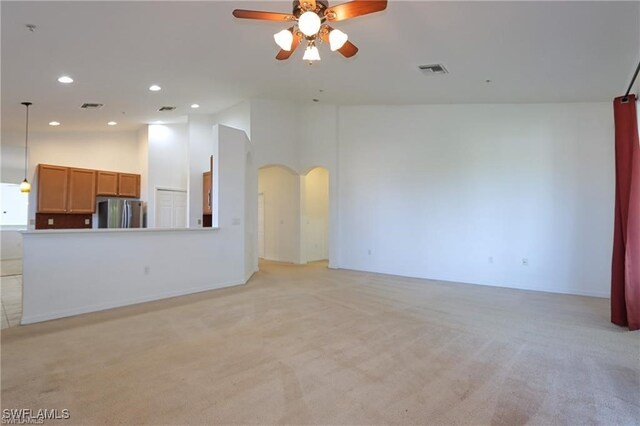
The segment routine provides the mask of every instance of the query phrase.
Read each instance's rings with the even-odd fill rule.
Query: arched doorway
[[[270,165],[258,169],[257,236],[257,252],[260,259],[298,264],[329,259],[329,173],[324,167],[314,167],[302,176],[290,168],[280,165]]]

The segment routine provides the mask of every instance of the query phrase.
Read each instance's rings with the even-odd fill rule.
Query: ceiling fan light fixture
[[[348,39],[348,35],[345,33],[337,29],[333,29],[329,34],[329,38],[330,46],[331,51],[335,51],[338,50],[344,46]]]
[[[309,44],[306,49],[303,58],[303,60],[311,62],[321,60],[318,48],[313,44]]]
[[[298,22],[298,26],[300,30],[305,36],[310,37],[315,35],[319,32],[321,25],[321,20],[319,16],[315,12],[307,11],[300,15]]]
[[[274,35],[274,39],[277,45],[282,49],[286,51],[290,51],[293,43],[293,35],[291,31],[285,29],[275,34]]]

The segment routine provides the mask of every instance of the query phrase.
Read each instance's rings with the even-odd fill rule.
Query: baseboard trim
[[[371,273],[407,278],[421,279],[426,280],[437,281],[455,284],[459,284],[476,285],[509,289],[548,293],[603,298],[610,298],[610,293],[606,292],[598,292],[586,291],[579,289],[566,289],[545,288],[526,286],[511,286],[503,284],[497,284],[486,282],[472,282],[452,279],[450,278],[443,278],[396,274],[383,271],[361,269],[345,267],[331,268],[332,269],[338,269],[349,270],[358,272]]]
[[[217,284],[212,286],[200,287],[177,291],[167,292],[142,298],[130,299],[118,302],[114,302],[97,304],[71,309],[57,311],[39,315],[23,316],[19,324],[24,325],[90,313],[103,311],[111,309],[139,304],[166,299],[230,287],[246,284],[246,282],[239,281]]]

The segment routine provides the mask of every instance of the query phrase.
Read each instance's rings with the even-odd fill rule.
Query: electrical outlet
[[[197,220],[198,225],[201,225],[202,224],[202,220],[200,219]]]
[[[370,249],[368,249],[368,255],[371,255],[372,254],[372,250]]]
[[[150,267],[148,265],[144,267],[144,273],[145,275],[149,275],[150,271]]]
[[[54,225],[54,220],[53,218],[49,218],[47,221],[47,224],[50,225]]]
[[[490,256],[488,259],[488,263],[492,264],[494,263],[494,259],[493,256]]]
[[[527,266],[529,265],[529,261],[528,258],[522,258],[522,264],[523,266]]]
[[[90,223],[90,219],[85,219],[84,221],[85,225],[89,225]]]

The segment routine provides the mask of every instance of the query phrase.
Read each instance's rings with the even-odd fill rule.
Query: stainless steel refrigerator
[[[146,227],[146,203],[136,200],[131,200],[116,198],[111,198],[98,202],[98,228],[142,228]]]

